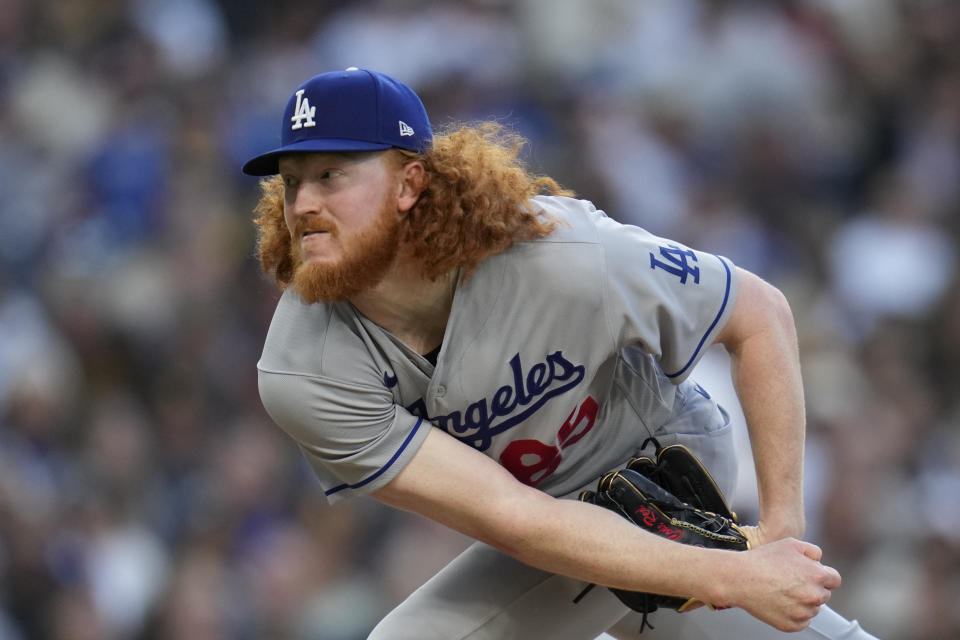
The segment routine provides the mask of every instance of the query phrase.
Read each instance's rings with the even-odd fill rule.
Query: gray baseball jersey
[[[280,298],[258,366],[260,392],[267,412],[300,446],[331,501],[372,491],[387,484],[411,459],[431,428],[439,428],[500,462],[518,479],[555,496],[570,494],[631,457],[646,438],[687,415],[693,431],[723,418],[707,394],[686,377],[727,321],[735,300],[737,280],[733,266],[722,257],[693,250],[609,218],[587,201],[540,195],[532,204],[561,222],[555,231],[543,239],[521,243],[486,261],[458,285],[443,342],[435,366],[345,303],[304,305],[291,289]]]

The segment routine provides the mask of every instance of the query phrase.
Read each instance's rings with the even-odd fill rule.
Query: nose
[[[287,197],[287,204],[291,214],[296,217],[306,215],[319,213],[323,207],[323,200],[319,190],[310,182],[304,182],[296,186],[291,194],[290,188],[288,186]]]
[[[315,226],[316,223],[311,223],[315,216],[319,216],[324,209],[324,201],[322,195],[309,183],[302,183],[294,187],[287,187],[284,205],[284,216],[286,224],[291,234],[296,234],[298,229],[302,229],[308,226]]]

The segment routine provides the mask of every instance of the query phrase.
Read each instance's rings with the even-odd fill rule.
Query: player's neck
[[[411,348],[421,353],[426,353],[440,346],[452,305],[458,275],[454,270],[432,282],[416,273],[413,268],[398,264],[379,285],[351,299],[351,303],[365,316],[383,328]]]

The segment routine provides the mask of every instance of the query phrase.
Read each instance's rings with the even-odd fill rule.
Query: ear
[[[426,171],[422,163],[418,160],[414,160],[404,165],[401,169],[401,181],[398,187],[398,201],[397,206],[399,211],[406,212],[412,208],[419,198],[425,186],[426,176]]]

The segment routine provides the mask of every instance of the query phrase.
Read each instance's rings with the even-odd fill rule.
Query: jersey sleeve
[[[367,494],[387,484],[411,459],[425,439],[431,425],[393,402],[391,394],[384,388],[366,387],[321,376],[271,371],[260,367],[258,378],[261,399],[268,414],[298,445],[316,474],[329,501],[334,502],[353,495]]]
[[[656,236],[638,227],[622,224],[601,215],[597,220],[597,230],[604,249],[604,303],[611,332],[619,345],[640,344],[657,359],[662,370],[676,384],[686,378],[728,320],[733,308],[737,290],[736,272],[732,263],[724,257],[691,249],[677,242]]]

